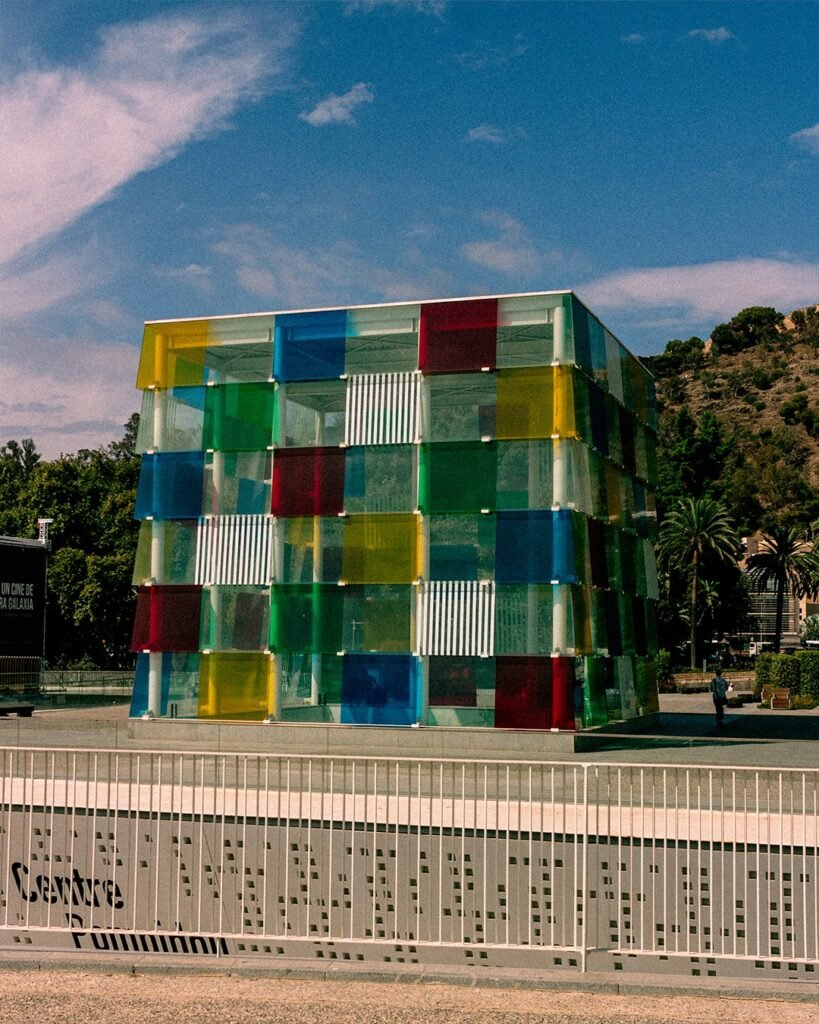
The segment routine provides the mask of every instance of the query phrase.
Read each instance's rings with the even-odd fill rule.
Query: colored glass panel
[[[215,385],[206,389],[206,398],[204,432],[204,448],[228,451],[266,449],[272,442],[272,428],[274,416],[274,386],[271,382]]]
[[[602,522],[590,517],[587,521],[588,540],[591,566],[591,581],[594,587],[604,588],[608,586],[608,572],[606,554],[606,528]]]
[[[496,663],[495,728],[546,730],[552,727],[552,659],[533,657],[497,657]]]
[[[419,353],[419,367],[425,373],[464,372],[495,367],[498,312],[496,298],[425,304],[421,306]]]
[[[192,451],[202,447],[202,439],[205,397],[205,387],[185,387],[164,390],[160,389],[144,391],[135,449],[142,454],[148,451]]]
[[[277,379],[287,381],[320,380],[339,376],[344,373],[345,343],[347,324],[347,310],[276,315],[275,324],[274,357],[274,374]]]
[[[427,422],[422,425],[422,436],[429,441],[477,441],[495,437],[495,376],[487,373],[471,374],[438,375],[426,379],[427,401],[426,407],[428,411]]]
[[[606,415],[606,395],[595,385],[589,381],[587,385],[587,401],[589,421],[588,428],[582,431],[582,436],[586,439],[603,455],[607,455],[609,451],[609,445]]]
[[[209,331],[208,321],[188,321],[173,323],[149,324],[145,326],[136,386],[140,389],[156,387],[165,388],[204,384],[205,347],[208,343]]]
[[[262,653],[229,653],[202,654],[200,662],[200,678],[198,698],[198,718],[210,718],[261,721],[268,716],[273,705],[274,676],[272,657]]]
[[[364,514],[345,517],[344,525],[343,579],[349,583],[411,583],[418,577],[418,551],[419,521],[415,514]]]
[[[339,448],[309,448],[305,449],[278,449],[274,455],[271,508],[273,514],[281,517],[326,516],[334,515],[343,512],[345,456],[344,450]]]
[[[487,694],[494,691],[494,664],[493,660],[470,657],[435,656],[429,658],[429,706],[434,707],[474,707],[481,706],[483,702],[479,700],[479,691]]]
[[[334,446],[343,443],[345,438],[346,386],[343,379],[302,383],[291,383],[278,387],[276,395],[276,409],[274,427],[274,443],[280,447],[305,447]]]
[[[154,521],[141,523],[138,539],[134,573],[132,583],[138,585],[153,582],[161,584],[193,584],[195,571],[198,525],[197,521]]]
[[[496,517],[496,578],[499,583],[545,583],[553,581],[576,582],[575,549],[571,511],[529,510],[499,512]]]
[[[136,499],[135,518],[176,519],[197,518],[203,513],[204,452],[194,452],[156,454],[143,456]]]
[[[556,430],[555,409],[555,367],[519,370],[520,369],[499,370],[497,374],[497,388],[496,435],[500,439],[550,438]]]
[[[386,446],[357,446],[346,449],[344,487],[344,508],[348,513],[371,512],[397,512],[415,508],[417,504],[416,484],[417,478],[415,445],[390,445]]]
[[[583,690],[583,728],[606,725],[609,721],[606,698],[606,691],[608,684],[608,660],[598,657],[585,657],[582,664],[584,677]]]
[[[160,715],[178,718],[196,718],[198,709],[199,664],[200,657],[198,653],[169,653],[162,656],[161,665]],[[142,652],[137,657],[134,685],[130,709],[130,717],[140,717],[147,714],[148,708],[150,655]]]
[[[591,354],[592,342],[591,334],[593,329],[599,326],[586,308],[576,297],[572,296],[572,319],[574,350],[574,362],[585,370],[590,371],[592,364],[592,358]]]
[[[421,446],[419,484],[419,508],[426,513],[454,513],[477,512],[495,509],[497,449],[495,443],[452,443],[425,444]]]
[[[411,586],[356,585],[339,588],[344,591],[343,614],[343,650],[354,652],[411,652],[414,648],[413,627],[413,613],[415,601],[415,589]]]
[[[270,642],[273,650],[280,653],[298,653],[335,654],[342,649],[342,629],[345,589],[335,584],[316,584],[277,584],[272,590]]]
[[[418,364],[418,335],[420,316],[420,305],[403,305],[352,310],[348,311],[345,362],[345,372],[350,375],[405,372],[415,370]]]
[[[276,535],[274,577],[277,581],[287,583],[334,582],[341,580],[344,520],[340,518],[284,518],[276,524]]]
[[[488,580],[493,578],[495,559],[495,522],[492,516],[478,515],[429,516],[429,569],[428,576],[430,580]]]
[[[271,502],[272,451],[255,452],[211,452],[206,455],[205,472],[205,493],[204,514],[209,515],[263,515],[269,513]]]
[[[409,654],[350,654],[345,656],[343,663],[341,721],[350,724],[411,725],[417,722],[420,714],[420,700],[417,659]]]
[[[132,642],[132,651],[194,652],[199,650],[200,615],[202,588],[198,586],[155,586],[138,588],[135,621]]]
[[[219,651],[264,651],[268,649],[270,602],[269,587],[212,586],[206,591],[202,605],[201,648]]]

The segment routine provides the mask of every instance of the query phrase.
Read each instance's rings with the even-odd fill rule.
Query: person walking
[[[722,675],[722,669],[717,667],[715,677],[711,680],[710,687],[716,714],[716,723],[719,728],[724,727],[724,711],[727,701],[728,682]]]

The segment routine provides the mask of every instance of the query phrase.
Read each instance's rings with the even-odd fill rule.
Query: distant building
[[[220,719],[276,719],[400,725],[472,725],[540,729],[572,729],[626,719],[657,708],[655,670],[657,577],[653,550],[656,411],[652,378],[571,292],[544,293],[147,323],[137,383],[144,391],[138,445],[143,455],[136,514],[142,521],[134,578],[138,591],[133,645],[139,656],[131,714]]]
[[[44,534],[41,540],[0,537],[0,697],[37,690],[40,683],[45,633],[47,543]]]

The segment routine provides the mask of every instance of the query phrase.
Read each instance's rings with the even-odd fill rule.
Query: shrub
[[[791,708],[795,710],[811,710],[815,708],[819,705],[819,701],[814,697],[799,695],[791,699]]]
[[[772,681],[771,677],[773,660],[776,656],[771,653],[762,653],[757,658],[755,668],[755,694],[759,696],[764,686],[771,685]]]
[[[657,682],[660,684],[666,684],[670,682],[672,678],[671,665],[671,656],[669,650],[661,649],[657,652],[656,659]]]
[[[771,684],[776,688],[788,688],[795,694],[799,692],[800,680],[800,662],[792,655],[780,654],[774,656],[771,672]]]
[[[794,656],[800,668],[799,693],[802,697],[819,700],[819,651],[798,651]]]

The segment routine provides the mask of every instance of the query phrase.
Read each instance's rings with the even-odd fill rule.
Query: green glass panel
[[[266,382],[216,385],[206,389],[204,436],[204,447],[223,451],[264,450],[271,445],[274,414],[274,384]]]
[[[194,583],[198,521],[194,520],[177,521],[168,520],[164,521],[145,521],[140,525],[134,571],[132,581],[134,585],[143,585],[151,581],[161,584],[189,584]],[[155,550],[156,561],[152,560],[153,535],[158,538]]]
[[[606,331],[605,337],[607,365],[607,380],[609,393],[619,401],[623,402],[623,390],[621,357],[622,347],[615,337]]]
[[[633,601],[630,594],[618,594],[618,610],[621,629],[622,647],[624,654],[633,655],[635,648],[635,643],[633,613]]]
[[[344,589],[335,584],[278,584],[271,589],[270,644],[272,649],[278,653],[337,653],[342,647],[342,623],[344,596]]]
[[[415,588],[409,585],[397,586],[369,585],[371,586],[344,586],[344,600],[343,649],[347,652],[410,652],[414,649],[412,623],[415,600]]]
[[[584,728],[606,725],[609,721],[606,698],[606,691],[609,671],[606,659],[595,657],[587,657],[582,660],[584,705],[583,714],[583,724]]]
[[[495,506],[497,449],[494,443],[463,444],[459,443],[422,444],[419,489],[419,506],[424,513],[448,513],[479,512],[483,509],[493,510]]]
[[[200,636],[200,648],[219,651],[266,651],[268,647],[269,623],[269,588],[244,586],[214,586],[206,588],[202,603],[202,616]]]
[[[429,441],[479,441],[483,438],[495,438],[495,376],[489,373],[464,373],[439,375],[423,378],[426,397],[427,420],[422,427],[422,436]]]
[[[343,579],[348,583],[411,583],[418,577],[418,556],[419,520],[415,514],[363,514],[344,517]]]
[[[294,517],[277,520],[275,527],[275,555],[274,578],[281,583],[337,582],[341,577],[344,521],[338,517]]]
[[[418,365],[418,331],[420,316],[420,305],[402,305],[347,310],[347,336],[345,346],[345,372],[352,375],[361,374],[392,373],[414,371]]]
[[[588,532],[586,518],[582,513],[575,511],[572,514],[572,536],[575,573],[580,583],[589,583],[591,579],[591,558],[589,549]]]
[[[503,298],[498,300],[497,367],[546,366],[553,362],[555,308],[569,306],[569,296],[558,294]]]
[[[344,510],[349,513],[372,512],[395,512],[413,510],[417,507],[416,478],[417,447],[412,445],[386,445],[382,446],[357,446],[346,449],[344,492]]]
[[[552,586],[498,585],[496,589],[495,634],[495,655],[528,654],[552,654],[552,616],[553,590]]]
[[[497,510],[546,508],[552,507],[553,454],[555,445],[574,445],[572,441],[533,440],[500,442],[497,446]],[[570,494],[574,490],[570,484]]]
[[[274,426],[274,443],[282,447],[323,447],[343,444],[345,433],[346,381],[332,380],[278,383],[276,394],[276,410]]]
[[[608,442],[608,456],[618,467],[623,465],[623,454],[620,428],[619,409],[617,403],[609,396],[605,397],[606,426]]]

